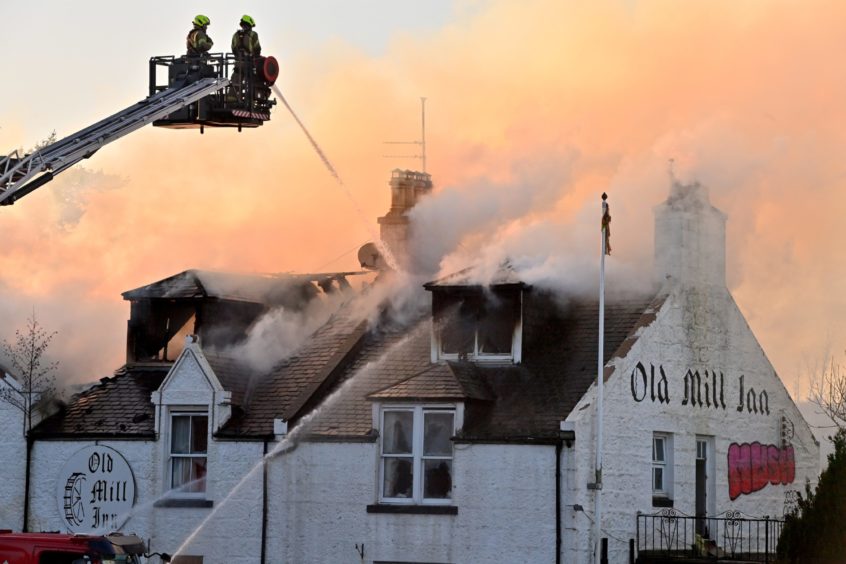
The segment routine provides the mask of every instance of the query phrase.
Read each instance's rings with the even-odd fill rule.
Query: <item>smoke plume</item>
[[[846,276],[846,264],[835,236],[844,211],[845,81],[837,59],[846,46],[846,6],[833,0],[795,2],[663,1],[577,3],[537,0],[518,3],[494,0],[463,9],[442,29],[396,36],[382,55],[373,56],[339,40],[314,50],[285,49],[279,86],[335,166],[366,217],[375,218],[387,212],[389,167],[417,168],[417,161],[385,162],[382,141],[417,137],[419,96],[427,96],[428,172],[432,172],[437,194],[417,212],[421,233],[430,237],[420,270],[438,274],[467,266],[468,258],[492,265],[506,256],[547,286],[591,286],[598,252],[599,194],[608,192],[613,219],[609,290],[651,269],[654,206],[667,197],[669,158],[680,182],[700,181],[711,190],[711,202],[728,214],[728,285],[788,387],[802,396],[801,359],[819,350],[820,332],[846,343],[846,301],[837,283]],[[127,311],[119,293],[192,267],[246,272],[313,271],[370,238],[376,224],[360,219],[291,119],[276,110],[272,121],[256,131],[165,131],[148,128],[119,141],[93,157],[104,174],[129,178],[119,190],[89,191],[85,210],[68,233],[50,184],[0,214],[3,334],[22,324],[33,303],[46,327],[59,330],[55,350],[73,378],[100,376],[121,364]],[[79,114],[80,128],[142,96],[143,91],[122,92],[123,82],[110,91],[85,93],[100,115]],[[0,104],[0,147],[28,146],[48,131],[30,132],[16,120],[14,108]],[[354,253],[325,267],[332,270],[357,270]],[[280,35],[269,22],[261,39]],[[136,67],[144,83],[146,52]]]

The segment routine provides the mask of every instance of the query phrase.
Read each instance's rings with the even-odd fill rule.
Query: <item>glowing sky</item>
[[[123,357],[128,306],[119,293],[192,267],[269,272],[356,269],[355,249],[376,234],[375,218],[388,210],[390,168],[418,166],[413,160],[385,160],[387,140],[414,140],[419,134],[419,96],[427,96],[429,169],[441,194],[457,194],[449,221],[460,226],[461,251],[444,264],[455,265],[468,249],[482,254],[492,243],[518,253],[539,249],[565,254],[570,265],[590,264],[595,255],[598,195],[607,190],[612,200],[616,268],[608,284],[626,285],[625,270],[651,268],[653,207],[668,194],[667,161],[673,157],[678,178],[708,184],[713,203],[728,214],[728,285],[791,393],[804,395],[804,372],[828,351],[846,349],[846,299],[840,289],[846,270],[839,229],[846,199],[846,124],[845,4],[838,1],[670,1],[571,2],[530,0],[410,2],[325,0],[321,2],[247,2],[234,8],[232,2],[31,2],[0,5],[0,49],[7,54],[0,96],[0,148],[30,147],[55,129],[60,138],[144,97],[149,55],[181,52],[192,16],[199,11],[213,19],[209,35],[224,49],[243,11],[254,16],[266,53],[278,56],[283,70],[278,85],[338,169],[362,214],[336,186],[285,109],[277,108],[272,121],[258,131],[173,131],[148,128],[108,146],[83,165],[90,173],[70,173],[0,213],[0,336],[9,335],[34,308],[46,327],[60,331],[54,347],[69,378],[96,378],[118,367]]]

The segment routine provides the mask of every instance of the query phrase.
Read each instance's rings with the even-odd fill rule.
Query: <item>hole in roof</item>
[[[140,413],[135,415],[132,419],[133,424],[134,423],[139,423],[148,419],[149,419],[149,414],[147,413]]]

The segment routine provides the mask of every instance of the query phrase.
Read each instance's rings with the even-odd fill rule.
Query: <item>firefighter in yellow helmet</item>
[[[232,38],[232,52],[240,59],[248,57],[261,56],[261,47],[258,35],[253,29],[256,26],[255,21],[250,15],[244,15],[240,21],[240,29],[236,31]]]
[[[245,94],[243,81],[245,76],[249,76],[253,65],[253,58],[261,56],[261,47],[258,35],[253,29],[256,25],[254,19],[248,15],[243,15],[239,23],[241,28],[233,34],[231,47],[236,59],[231,81],[233,85],[233,94],[239,99],[243,99]]]
[[[207,34],[207,30],[210,20],[207,16],[200,14],[193,19],[193,28],[189,33],[186,39],[187,53],[188,56],[201,56],[206,55],[213,45],[213,42]]]

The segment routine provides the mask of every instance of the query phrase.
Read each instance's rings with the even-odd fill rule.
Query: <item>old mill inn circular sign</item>
[[[134,477],[128,463],[120,453],[106,446],[94,445],[83,448],[72,455],[62,468],[57,481],[56,492],[60,516],[66,528],[73,533],[108,532],[117,530],[127,519],[135,501],[135,486]]]

